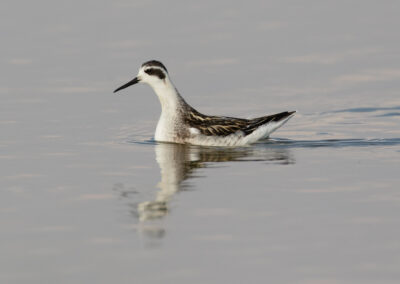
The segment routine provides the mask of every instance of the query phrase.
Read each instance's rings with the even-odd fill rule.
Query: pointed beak
[[[115,90],[114,93],[116,93],[116,92],[126,88],[139,82],[141,80],[137,78],[139,77],[135,77],[134,79],[123,85]]]

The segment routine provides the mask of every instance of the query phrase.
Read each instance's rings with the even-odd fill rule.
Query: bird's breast
[[[182,121],[179,116],[162,113],[158,122],[156,129],[155,136],[155,140],[158,141],[170,142],[179,143],[185,143],[185,139],[189,136],[189,131]]]

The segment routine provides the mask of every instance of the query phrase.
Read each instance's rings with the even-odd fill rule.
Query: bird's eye
[[[151,68],[144,70],[144,72],[151,76],[156,76],[160,79],[165,79],[166,76],[165,75],[162,70],[161,70],[157,68]]]

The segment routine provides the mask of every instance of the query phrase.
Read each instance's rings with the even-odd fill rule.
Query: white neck
[[[156,82],[150,85],[153,89],[157,95],[161,104],[163,112],[176,111],[178,107],[179,109],[180,104],[183,100],[182,98],[177,91],[175,87],[169,78],[165,78],[165,82],[162,81]]]
[[[164,79],[166,80],[150,84],[153,89],[157,95],[161,104],[162,110],[160,118],[158,122],[155,135],[155,139],[158,141],[173,141],[177,135],[177,124],[179,124],[179,115],[180,109],[183,105],[185,103],[182,97],[180,96],[175,87],[168,77]]]

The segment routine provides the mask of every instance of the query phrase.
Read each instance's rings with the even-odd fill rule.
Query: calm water
[[[0,14],[0,31],[2,35],[0,90],[0,283],[398,283],[400,279],[400,53],[398,1],[336,1],[329,4],[318,1],[284,4],[279,1],[242,3],[204,1],[195,4],[182,1],[138,1],[72,1],[61,3],[50,1],[4,1]],[[268,139],[250,147],[234,148],[216,148],[157,143],[152,140],[160,109],[157,99],[148,86],[136,86],[117,96],[111,91],[135,76],[140,63],[153,58],[162,60],[185,99],[203,113],[246,117],[297,109],[297,115]]]

